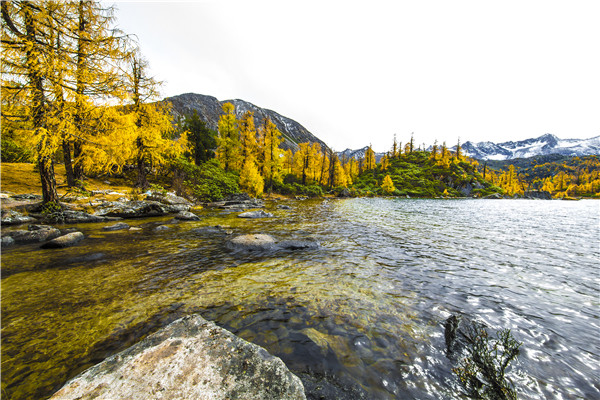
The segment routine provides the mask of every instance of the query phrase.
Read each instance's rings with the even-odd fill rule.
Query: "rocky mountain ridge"
[[[473,158],[485,160],[509,160],[519,158],[526,158],[544,155],[557,154],[565,156],[575,156],[600,155],[600,136],[587,139],[561,139],[551,134],[546,134],[537,138],[533,138],[520,141],[510,141],[497,144],[489,141],[475,143],[468,141],[463,144],[462,147],[464,154]]]
[[[309,142],[313,143],[318,142],[323,148],[327,148],[326,144],[314,135],[298,122],[282,115],[272,110],[259,107],[249,102],[239,99],[219,101],[216,97],[192,93],[186,93],[164,99],[172,104],[173,107],[172,112],[176,118],[182,118],[196,111],[201,119],[205,121],[209,128],[216,130],[217,128],[219,117],[223,114],[222,105],[227,102],[232,103],[235,107],[235,111],[238,117],[242,115],[247,111],[254,112],[255,126],[259,127],[267,116],[277,127],[282,133],[284,139],[281,145],[283,149],[291,149],[295,152],[298,148],[298,143]]]

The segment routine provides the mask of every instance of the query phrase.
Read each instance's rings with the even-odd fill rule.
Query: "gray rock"
[[[60,236],[60,230],[52,227],[41,225],[30,225],[30,230],[17,230],[8,232],[2,236],[5,237],[7,236],[12,238],[16,244],[22,244],[39,242],[43,242]]]
[[[2,248],[11,246],[15,244],[15,242],[13,238],[9,236],[6,236],[1,238],[1,246]]]
[[[147,201],[155,201],[163,204],[170,205],[183,205],[190,206],[193,204],[186,199],[182,197],[177,196],[172,193],[168,193],[164,194],[159,192],[152,191],[149,195],[145,196]]]
[[[500,194],[498,193],[495,193],[488,195],[482,198],[485,199],[501,199],[505,198]]]
[[[240,218],[249,218],[253,219],[260,218],[269,218],[273,217],[273,214],[265,212],[264,210],[258,210],[256,211],[249,211],[242,213],[237,216]]]
[[[280,209],[287,210],[291,210],[291,207],[286,205],[278,205],[277,208]]]
[[[178,220],[193,221],[197,221],[201,219],[195,214],[189,211],[182,211],[177,214],[173,216]]]
[[[162,231],[169,230],[172,228],[166,225],[160,225],[156,227],[153,230],[156,232]]]
[[[302,383],[298,377],[291,373],[280,359],[271,355],[263,348],[245,341],[199,316],[195,315],[182,318],[124,351],[108,358],[70,381],[50,398],[56,400],[91,398],[116,399],[213,399],[217,400],[234,399],[292,400],[306,399]]]
[[[46,249],[63,248],[72,246],[84,239],[83,233],[79,232],[72,232],[65,235],[57,237],[42,245],[41,248]]]
[[[120,222],[113,225],[103,227],[103,230],[108,231],[112,231],[129,229],[130,227],[127,223],[121,222]]]
[[[33,194],[16,194],[18,195],[14,195],[10,196],[14,199],[21,200],[42,200],[42,196],[41,195]]]
[[[524,193],[524,197],[530,199],[534,199],[551,200],[552,198],[551,194],[547,191],[542,191],[532,190],[530,191],[525,191]]]
[[[15,225],[33,222],[37,219],[30,216],[27,216],[13,210],[2,210],[1,219],[1,225]]]
[[[275,248],[276,243],[274,238],[268,235],[264,234],[249,234],[234,237],[227,243],[227,247],[234,250],[249,250],[253,251],[260,250],[262,251],[267,250],[271,250]]]
[[[128,202],[108,202],[104,203],[98,207],[94,215],[102,217],[142,218],[145,217],[161,216],[173,213],[177,213],[181,211],[188,211],[191,206],[183,204],[169,205],[160,203],[155,201],[130,201]]]
[[[81,211],[65,210],[63,211],[64,219],[64,223],[82,223],[97,222],[101,222],[107,219],[96,215],[89,214]]]

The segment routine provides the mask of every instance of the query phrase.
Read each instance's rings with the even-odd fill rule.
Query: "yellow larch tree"
[[[264,190],[264,180],[259,171],[254,155],[250,154],[245,159],[240,172],[240,179],[239,184],[241,188],[254,197],[258,197],[262,195]]]
[[[225,171],[231,171],[239,169],[241,155],[238,123],[236,118],[234,105],[230,103],[224,103],[222,107],[224,114],[220,116],[218,124],[217,150],[216,155],[221,165]]]
[[[372,170],[376,167],[376,161],[375,154],[373,150],[371,145],[369,145],[369,146],[365,152],[364,167],[365,171]]]
[[[246,111],[242,116],[238,122],[239,132],[240,137],[241,155],[242,168],[243,170],[243,165],[249,157],[253,157],[255,164],[258,153],[257,134],[254,121],[254,113],[250,111]]]
[[[383,180],[381,187],[387,194],[391,194],[392,193],[396,190],[394,186],[393,182],[390,176],[388,175],[386,175]]]
[[[281,137],[282,135],[270,118],[265,118],[260,130],[261,143],[259,143],[259,150],[262,145],[262,151],[258,150],[262,153],[262,175],[267,183],[269,193],[272,191],[273,183],[279,176],[282,164],[281,151],[279,146],[282,141]]]

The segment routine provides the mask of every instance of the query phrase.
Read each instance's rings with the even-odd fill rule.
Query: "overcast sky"
[[[588,138],[600,134],[600,1],[596,0],[510,0],[318,1],[305,0],[241,1],[206,0],[182,2],[115,2],[117,23],[125,32],[137,35],[141,49],[157,79],[165,81],[162,91],[164,97],[190,92],[215,96],[220,100],[239,98],[296,120],[336,150],[362,147],[371,143],[376,151],[388,151],[395,133],[399,141],[406,142],[413,131],[417,143],[472,141],[495,141],[520,140],[551,133],[561,138]]]

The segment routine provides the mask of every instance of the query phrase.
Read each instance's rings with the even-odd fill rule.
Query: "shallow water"
[[[168,231],[154,232],[152,228],[170,218],[126,221],[144,228],[140,231],[103,232],[101,224],[74,225],[87,236],[76,248],[39,251],[35,245],[5,249],[2,253],[2,397],[14,399],[45,398],[76,374],[183,315],[196,312],[280,357],[303,381],[310,397],[384,399],[461,399],[451,363],[445,356],[443,322],[452,313],[462,313],[486,323],[492,330],[510,328],[515,338],[523,343],[522,352],[509,374],[522,399],[599,399],[600,327],[600,203],[594,201],[458,200],[353,199],[348,200],[288,202],[292,210],[272,209],[274,219],[244,220],[218,210],[203,211],[201,221],[173,224]],[[267,253],[235,253],[226,249],[227,234],[203,228],[220,225],[239,233],[267,233],[279,239],[318,238],[321,249]]]

